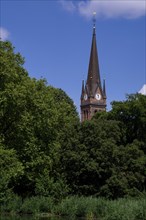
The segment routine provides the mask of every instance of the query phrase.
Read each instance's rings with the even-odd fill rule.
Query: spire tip
[[[96,12],[94,10],[93,15],[93,28],[95,28],[96,20]]]

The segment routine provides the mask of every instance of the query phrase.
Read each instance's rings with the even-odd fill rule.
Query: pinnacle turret
[[[105,99],[106,97],[106,92],[105,79],[103,81],[103,95]]]
[[[82,100],[84,97],[85,88],[84,84],[84,80],[82,80],[82,85],[81,98]]]

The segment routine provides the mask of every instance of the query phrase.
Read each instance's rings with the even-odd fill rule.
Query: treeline
[[[45,80],[38,80],[30,78],[23,66],[24,60],[19,53],[15,53],[13,47],[10,42],[4,42],[0,41],[0,48],[0,132],[0,165],[1,169],[0,176],[0,202],[5,203],[15,195],[19,196],[23,199],[34,196],[52,197],[59,200],[70,195],[104,197],[112,199],[128,196],[139,196],[145,191],[146,179],[146,96],[137,94],[127,96],[126,102],[112,102],[112,110],[109,112],[97,113],[91,121],[80,122],[78,114],[72,100],[61,89],[57,89],[49,86]]]

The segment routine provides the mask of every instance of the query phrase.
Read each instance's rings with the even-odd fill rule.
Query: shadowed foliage
[[[52,87],[47,84],[46,80],[38,80],[30,78],[23,66],[24,60],[19,53],[15,53],[14,49],[10,42],[1,42],[0,43],[0,114],[0,143],[1,169],[0,196],[1,202],[5,204],[12,199],[15,195],[19,195],[22,199],[34,196],[54,198],[55,201],[60,201],[64,198],[70,195],[102,197],[113,199],[129,196],[141,196],[145,189],[146,179],[146,96],[138,94],[129,95],[124,102],[112,102],[112,110],[109,112],[97,112],[95,116],[91,120],[80,123],[78,114],[72,100],[67,95],[63,90]]]

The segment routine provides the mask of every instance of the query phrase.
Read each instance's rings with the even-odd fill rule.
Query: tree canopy
[[[1,41],[0,44],[0,114],[0,137],[1,175],[0,190],[1,202],[10,196],[9,195],[14,193],[23,197],[27,197],[35,195],[48,196],[52,196],[58,199],[66,196],[70,194],[102,196],[115,199],[119,197],[140,195],[145,189],[146,177],[146,96],[137,94],[127,96],[126,100],[122,102],[113,102],[111,112],[97,112],[95,116],[91,120],[80,123],[78,114],[72,100],[68,96],[63,90],[52,87],[44,79],[38,80],[31,78],[23,66],[24,60],[20,54],[16,53],[11,43]]]

